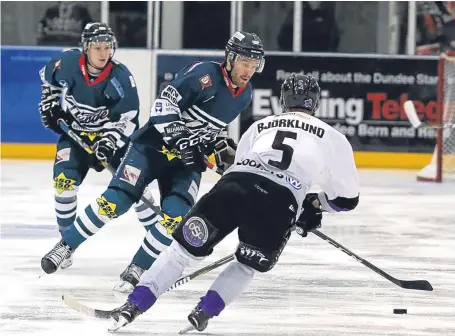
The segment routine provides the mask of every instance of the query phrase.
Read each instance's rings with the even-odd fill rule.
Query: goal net
[[[417,174],[417,179],[421,181],[432,181],[436,182],[449,181],[455,181],[455,128],[448,127],[437,130],[437,143],[430,163]],[[438,111],[438,124],[442,125],[455,123],[455,57],[442,54],[439,59],[438,72],[438,95],[437,99]]]

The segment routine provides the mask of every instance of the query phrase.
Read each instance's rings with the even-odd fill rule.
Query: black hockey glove
[[[321,227],[322,223],[322,210],[319,202],[317,193],[310,193],[306,195],[306,196],[302,206],[303,207],[303,211],[299,217],[296,222],[296,232],[303,237],[307,236],[308,232]]]
[[[216,163],[219,168],[224,171],[228,169],[235,161],[235,156],[237,148],[237,145],[234,140],[225,136],[217,137],[215,141],[207,145],[205,152],[209,157],[213,153],[215,155]]]
[[[218,167],[224,171],[228,169],[232,164],[234,164],[237,147],[237,145],[233,139],[225,137],[227,138],[223,138],[217,139],[214,152]]]
[[[44,126],[58,134],[62,134],[64,133],[57,124],[57,120],[61,118],[66,121],[67,114],[62,110],[60,103],[60,91],[53,88],[47,85],[42,85],[42,94],[41,101],[39,104],[39,111],[41,116],[41,120]]]
[[[116,151],[115,138],[109,135],[103,137],[94,144],[93,149],[93,154],[90,155],[89,160],[89,166],[99,172],[104,169],[102,163],[110,163]]]
[[[184,124],[179,122],[172,123],[165,128],[164,132],[165,138],[169,138],[168,142],[170,146],[180,152],[182,164],[191,169],[202,173],[206,170],[206,166],[204,158],[204,152],[201,148],[200,138],[196,134],[192,134]]]
[[[197,146],[187,147],[185,148],[180,150],[181,158],[182,161],[185,166],[191,169],[202,173],[202,172],[206,171],[206,166],[204,158],[204,153],[201,149],[200,146],[196,145]]]

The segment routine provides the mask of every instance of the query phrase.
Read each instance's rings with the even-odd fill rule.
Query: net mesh
[[[440,62],[444,62],[443,67],[443,95],[444,99],[443,104],[443,112],[442,121],[443,125],[451,126],[455,121],[455,57],[443,56],[440,60]],[[442,135],[442,179],[455,181],[455,128],[451,127],[443,128]],[[438,156],[438,148],[435,148],[431,163],[419,172],[418,177],[422,179],[436,179],[437,174]]]

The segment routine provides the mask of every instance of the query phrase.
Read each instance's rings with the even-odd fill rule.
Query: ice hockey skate
[[[204,331],[207,328],[209,319],[211,319],[211,318],[208,313],[207,313],[201,308],[199,304],[192,310],[192,311],[188,316],[188,321],[192,324],[188,326],[180,331],[179,334],[184,334],[192,330]]]
[[[116,291],[123,293],[131,293],[139,281],[141,276],[145,270],[133,263],[131,263],[121,274],[119,283],[116,284],[113,289]]]
[[[135,320],[136,317],[141,314],[141,313],[136,305],[128,301],[126,303],[114,311],[112,314],[113,323],[111,325],[108,329],[109,332],[115,331],[128,324]]]
[[[44,272],[48,274],[52,274],[60,267],[61,267],[64,261],[70,259],[72,265],[71,255],[72,257],[72,251],[70,247],[62,240],[60,240],[51,251],[46,254],[41,260],[41,266]],[[68,262],[66,263],[66,267],[69,267]]]

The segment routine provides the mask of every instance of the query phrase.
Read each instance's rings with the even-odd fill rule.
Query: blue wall
[[[57,136],[54,133],[47,130],[42,126],[38,109],[38,105],[41,95],[41,83],[39,75],[39,70],[56,54],[64,50],[61,48],[39,48],[9,47],[1,46],[1,110],[2,114],[1,125],[1,139],[2,143],[56,143]]]

